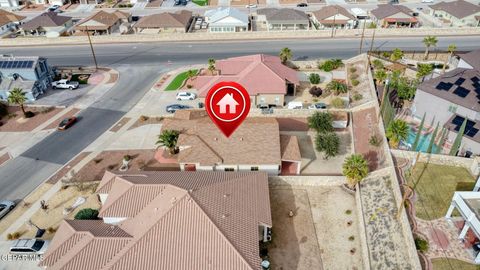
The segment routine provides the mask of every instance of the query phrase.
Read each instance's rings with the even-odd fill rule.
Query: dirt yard
[[[273,223],[272,242],[268,248],[268,252],[272,265],[272,269],[362,269],[361,250],[359,239],[358,225],[355,210],[355,201],[353,196],[345,192],[341,187],[313,186],[280,186],[270,186],[270,198]],[[290,210],[294,212],[294,216],[290,218],[288,214]],[[350,253],[352,249],[356,249],[354,253]]]
[[[36,107],[29,107],[25,106],[25,110],[34,112],[35,116],[31,118],[24,118],[21,110],[19,106],[9,106],[8,109],[9,115],[2,118],[0,122],[3,124],[0,127],[0,132],[16,132],[31,131],[39,126],[59,113],[63,109],[57,108],[52,108],[42,107],[44,108]]]

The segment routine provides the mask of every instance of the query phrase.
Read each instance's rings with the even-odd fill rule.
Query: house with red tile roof
[[[215,65],[217,74],[212,76],[198,76],[193,81],[193,85],[198,91],[200,97],[205,97],[210,88],[217,83],[223,81],[233,81],[238,83],[245,87],[251,98],[252,106],[283,106],[285,95],[295,95],[296,88],[299,84],[299,79],[296,71],[282,64],[278,56],[274,56],[261,54],[229,58],[216,61]]]
[[[103,204],[99,212],[100,220],[63,220],[40,264],[47,269],[112,269],[172,270],[217,269],[242,270],[262,269],[259,242],[269,240],[268,232],[272,225],[267,174],[262,172],[175,172],[159,171],[122,174],[118,173],[106,172],[97,189]]]
[[[177,144],[179,151],[176,158],[181,170],[186,171],[198,171],[203,170],[212,171],[263,171],[272,175],[285,174],[294,175],[300,173],[301,165],[301,155],[297,137],[292,135],[280,135],[279,124],[275,118],[265,117],[250,117],[245,120],[230,137],[226,138],[208,116],[205,110],[178,110],[173,117],[164,119],[161,130],[176,130],[180,132]],[[162,148],[156,155],[166,155]]]

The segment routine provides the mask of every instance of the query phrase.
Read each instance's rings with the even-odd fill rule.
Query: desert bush
[[[323,92],[323,91],[320,87],[316,86],[314,86],[310,88],[309,92],[312,96],[317,97],[321,96]]]
[[[360,82],[358,80],[354,79],[351,81],[352,86],[358,86]]]
[[[376,135],[372,135],[369,140],[369,144],[373,146],[378,147],[381,145],[382,141],[381,137]]]
[[[363,99],[363,95],[357,92],[355,93],[354,93],[352,97],[354,101],[358,101],[362,99]]]
[[[316,150],[320,152],[324,152],[324,158],[327,159],[330,157],[333,157],[337,155],[339,151],[340,144],[340,140],[338,136],[338,135],[333,132],[327,132],[325,133],[318,133],[316,136],[315,140],[315,144]]]
[[[353,235],[349,237],[348,240],[350,241],[354,241],[355,237]]]
[[[7,236],[7,240],[15,240],[20,238],[22,234],[19,232],[15,232],[11,233],[8,233]]]
[[[345,211],[345,214],[350,215],[352,212],[353,211],[349,209]]]
[[[321,80],[320,75],[316,73],[311,73],[309,76],[309,80],[311,84],[319,84]]]
[[[94,220],[98,218],[98,214],[99,214],[98,210],[90,208],[86,208],[81,210],[75,215],[74,219],[79,220]]]
[[[187,87],[189,89],[191,89],[193,86],[191,84],[187,84],[186,88]]]
[[[383,62],[381,60],[377,59],[376,59],[372,61],[372,63],[375,69],[383,69],[384,67]]]
[[[338,98],[334,98],[331,102],[331,105],[335,108],[345,108],[345,102],[342,98],[336,97]]]
[[[359,75],[355,73],[352,73],[350,76],[350,78],[351,80],[358,79]]]
[[[94,163],[97,164],[103,161],[103,158],[97,158],[93,159]]]
[[[352,67],[349,69],[350,73],[354,73],[358,70],[356,69],[358,68]]]
[[[424,239],[417,236],[416,236],[414,240],[415,241],[415,245],[417,250],[423,253],[427,252],[429,248],[429,244],[427,240]]]
[[[144,115],[141,115],[139,120],[142,122],[148,121],[149,119],[149,117]]]
[[[55,233],[57,230],[57,228],[52,227],[48,227],[47,230],[48,233],[51,234]]]
[[[31,118],[35,116],[35,113],[31,111],[26,111],[25,114],[25,118]]]

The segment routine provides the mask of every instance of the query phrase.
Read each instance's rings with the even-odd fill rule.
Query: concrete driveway
[[[198,103],[204,100],[197,98],[193,100],[189,100],[181,101],[176,100],[176,94],[180,91],[186,91],[184,90],[172,91],[154,90],[150,90],[138,104],[133,108],[131,113],[140,115],[153,116],[158,116],[167,114],[166,109],[167,105],[177,104],[188,105],[194,108],[198,108]],[[193,89],[189,89],[188,92],[197,93],[197,91]]]
[[[28,260],[29,258],[24,259],[26,260],[15,260],[11,257],[9,255],[9,249],[12,244],[12,241],[6,241],[2,240],[1,242],[0,240],[0,270],[16,270],[20,269],[25,270],[36,270],[43,269],[37,266],[37,264],[41,261],[37,260]]]

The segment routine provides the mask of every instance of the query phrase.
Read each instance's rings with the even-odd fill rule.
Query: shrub
[[[350,78],[351,80],[358,79],[359,75],[355,73],[352,73],[350,76]]]
[[[334,98],[331,102],[331,105],[335,108],[345,108],[345,102],[342,98],[336,97],[338,98]]]
[[[353,95],[353,99],[354,101],[358,101],[362,99],[363,99],[363,95],[359,93],[354,93]]]
[[[345,83],[335,80],[333,80],[327,84],[326,88],[330,91],[331,91],[336,95],[338,95],[342,93],[347,93],[348,91],[348,87]]]
[[[20,232],[14,232],[12,233],[8,233],[7,235],[7,239],[10,240],[15,240],[20,238],[21,234]]]
[[[97,158],[93,160],[95,164],[96,164],[100,163],[103,159],[104,158]]]
[[[349,69],[350,73],[354,73],[358,70],[354,67],[352,67]]]
[[[191,89],[193,86],[191,84],[187,84],[186,88],[187,87],[189,89]]]
[[[50,106],[48,107],[42,108],[40,111],[40,113],[45,114],[50,112],[56,109],[55,108],[54,106]]]
[[[330,71],[334,70],[334,67],[332,62],[328,61],[325,62],[319,65],[319,69],[320,69],[326,72],[330,72]]]
[[[321,88],[317,86],[312,86],[314,87],[310,88],[309,92],[312,96],[317,97],[321,96],[323,92]]]
[[[358,80],[354,79],[351,81],[352,86],[358,86],[360,82]]]
[[[149,120],[149,117],[144,115],[142,115],[141,117],[140,115],[140,120],[141,122],[145,122],[145,121]]]
[[[345,214],[349,215],[353,212],[349,209],[345,211]]]
[[[354,241],[355,237],[353,236],[351,236],[347,239],[350,241]]]
[[[311,84],[319,84],[321,80],[320,75],[316,73],[311,73],[309,76],[309,80]]]
[[[129,161],[133,158],[129,155],[124,155],[123,159],[127,161]]]
[[[369,144],[373,146],[378,147],[381,145],[382,141],[381,137],[380,137],[376,135],[372,135],[369,140]]]
[[[325,133],[318,133],[316,137],[315,142],[316,150],[320,152],[324,152],[325,156],[324,155],[325,159],[328,159],[329,157],[333,157],[337,155],[339,151],[340,141],[338,135],[333,132],[327,132]]]
[[[372,61],[373,64],[375,69],[383,69],[384,67],[383,62],[381,60],[377,59],[376,59]]]
[[[328,132],[332,132],[333,130],[333,117],[330,113],[326,112],[321,112],[317,111],[309,117],[307,118],[308,124],[309,127],[321,133]]]
[[[26,111],[25,114],[25,118],[31,118],[35,116],[35,113],[31,111]]]
[[[52,227],[48,227],[47,230],[48,233],[51,234],[55,233],[57,230],[56,228]]]
[[[429,244],[427,240],[424,239],[417,236],[414,240],[415,240],[415,245],[417,250],[423,253],[427,252],[429,248]]]
[[[370,22],[370,24],[366,27],[369,29],[373,29],[377,27],[376,23],[372,22]]]
[[[382,53],[382,56],[385,58],[390,58],[391,54],[391,52],[386,51]]]
[[[15,113],[9,113],[7,116],[8,119],[16,118],[17,116],[17,114]]]
[[[86,208],[81,210],[75,215],[74,219],[79,220],[94,220],[98,218],[98,214],[99,214],[98,210],[90,208]]]

